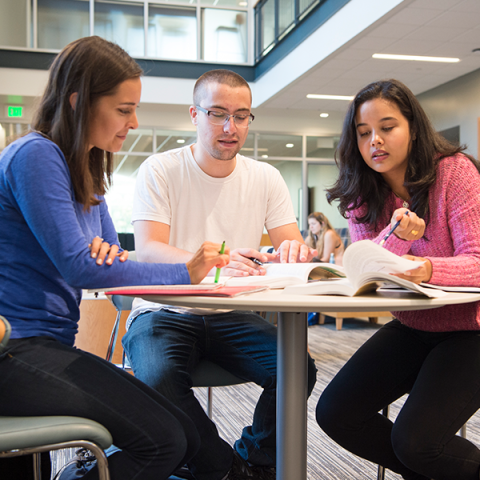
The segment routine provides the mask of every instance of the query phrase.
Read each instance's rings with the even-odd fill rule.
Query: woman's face
[[[314,218],[309,218],[308,221],[309,228],[312,234],[317,235],[319,234],[322,229],[322,224]]]
[[[408,156],[411,142],[410,129],[409,123],[394,103],[381,99],[373,99],[362,104],[359,108],[356,115],[357,144],[360,152],[367,165],[375,171],[381,173],[387,181],[391,178],[403,182],[408,163]]]
[[[95,147],[110,152],[116,152],[120,151],[130,129],[136,129],[138,125],[136,113],[136,109],[140,101],[141,91],[141,82],[140,78],[132,78],[121,83],[113,95],[100,97],[93,109],[89,129],[89,149]]]

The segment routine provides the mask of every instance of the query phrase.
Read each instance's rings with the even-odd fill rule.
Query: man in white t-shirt
[[[199,77],[194,90],[194,105],[190,107],[191,120],[197,129],[197,142],[193,145],[154,155],[142,164],[137,179],[133,216],[137,258],[142,261],[177,263],[188,261],[204,240],[226,242],[231,252],[231,261],[222,273],[230,276],[265,275],[265,269],[252,261],[308,262],[317,252],[305,245],[297,225],[287,186],[278,171],[267,163],[255,161],[238,154],[246,139],[249,125],[254,118],[251,112],[251,92],[246,80],[229,70],[213,70]],[[276,456],[276,328],[252,312],[189,309],[149,303],[137,299],[127,324],[129,330],[122,341],[136,376],[168,398],[193,420],[202,440],[200,451],[186,464],[196,480],[274,479]],[[214,423],[208,418],[191,389],[191,373],[197,363],[204,358],[213,361],[242,379],[256,383],[264,388],[256,407],[252,424],[244,428],[241,437],[232,448],[219,436]],[[278,254],[263,254],[258,251],[264,226]],[[312,391],[316,378],[316,369],[313,360],[309,357],[308,395]]]

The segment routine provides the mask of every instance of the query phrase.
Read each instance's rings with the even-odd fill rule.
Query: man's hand
[[[190,275],[190,279],[192,284],[200,283],[203,279],[213,267],[221,268],[228,264],[230,256],[229,257],[230,250],[226,245],[225,247],[224,254],[220,254],[221,245],[210,242],[204,242],[197,252],[194,255],[186,264],[188,270]]]
[[[116,257],[122,262],[126,261],[128,257],[128,251],[124,250],[120,253],[118,253],[119,248],[116,244],[111,245],[107,242],[104,242],[103,239],[97,236],[93,239],[91,244],[89,246],[91,253],[91,258],[96,258],[97,265],[101,265],[105,262],[108,265],[112,265]]]
[[[398,277],[412,282],[418,284],[422,282],[428,282],[432,275],[432,266],[431,261],[427,259],[422,257],[418,257],[410,255],[403,255],[402,257],[409,260],[425,262],[419,267],[415,269],[407,271],[403,274],[394,274]]]
[[[254,261],[255,260],[261,263],[265,263],[274,260],[276,256],[273,254],[261,253],[254,249],[248,248],[240,248],[232,251],[230,257],[230,262],[224,269],[222,273],[227,276],[248,276],[265,275],[266,271],[263,267]]]
[[[297,240],[284,240],[281,244],[277,251],[275,261],[282,263],[295,263],[299,262],[303,263],[310,262],[314,257],[318,255],[318,251],[309,247],[303,243],[302,243]]]

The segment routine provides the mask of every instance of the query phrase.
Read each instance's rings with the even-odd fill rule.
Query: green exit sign
[[[7,112],[7,116],[10,118],[21,118],[23,115],[23,107],[21,106],[8,106]]]

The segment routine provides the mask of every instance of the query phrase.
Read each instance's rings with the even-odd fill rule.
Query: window
[[[38,18],[38,48],[53,49],[59,50],[72,41],[89,35],[89,6],[88,2],[76,0],[37,0]]]
[[[103,2],[95,1],[95,14],[94,18],[95,24],[94,30],[95,34],[117,44],[126,50],[131,56],[138,57],[144,56],[145,45],[144,34],[144,4],[123,2]]]
[[[30,43],[29,34],[30,32],[28,19],[31,14],[29,3],[24,1],[0,0],[0,45],[11,47],[29,47]]]
[[[224,10],[207,8],[203,10],[203,59],[209,61],[213,61],[233,63],[242,63],[247,62],[247,19],[246,12],[231,10]]]
[[[195,60],[197,57],[197,31],[196,10],[191,8],[175,7],[177,8],[154,6],[150,6],[149,11],[148,34],[148,56],[157,58],[187,60]]]

